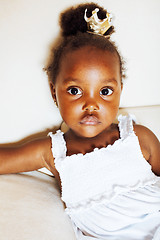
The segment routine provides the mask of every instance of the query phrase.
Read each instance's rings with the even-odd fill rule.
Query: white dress
[[[77,239],[88,240],[98,239],[113,240],[160,240],[160,178],[155,175],[151,170],[151,166],[144,158],[141,151],[138,139],[133,130],[132,120],[130,116],[119,116],[119,124],[120,138],[113,145],[109,145],[105,148],[97,149],[89,153],[84,154],[74,154],[70,156],[66,156],[67,149],[63,134],[60,130],[55,134],[49,133],[52,140],[52,150],[55,161],[55,166],[60,175],[62,187],[62,199],[66,205],[66,212],[69,216],[73,224]]]

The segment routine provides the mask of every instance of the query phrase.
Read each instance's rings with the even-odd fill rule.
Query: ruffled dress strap
[[[127,137],[131,135],[135,135],[133,128],[133,120],[131,116],[132,115],[122,116],[124,115],[119,115],[118,119],[119,123],[118,125],[119,127],[120,134],[120,138],[123,140],[127,138]]]
[[[67,149],[66,147],[66,143],[63,136],[64,133],[60,130],[59,130],[54,134],[51,132],[48,133],[48,134],[51,138],[52,144],[52,148],[51,148],[53,156],[55,160],[54,159],[56,170],[58,167],[58,166],[61,162],[66,156]]]

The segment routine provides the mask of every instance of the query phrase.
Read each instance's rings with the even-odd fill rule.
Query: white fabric
[[[120,138],[115,143],[104,148],[98,149],[86,154],[75,154],[71,156],[66,156],[66,144],[61,131],[59,131],[55,134],[50,133],[52,140],[52,151],[55,158],[55,165],[60,175],[62,186],[62,199],[67,206],[66,211],[71,219],[78,239],[135,240],[155,240],[160,239],[160,178],[153,173],[149,164],[144,158],[141,151],[138,139],[133,130],[132,120],[130,116],[119,116],[119,124]]]

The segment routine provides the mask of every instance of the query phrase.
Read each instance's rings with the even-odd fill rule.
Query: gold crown
[[[87,9],[85,9],[85,11],[84,18],[87,23],[88,31],[89,32],[96,34],[103,35],[104,35],[108,29],[112,26],[111,23],[111,17],[109,13],[106,13],[106,18],[104,19],[99,19],[97,13],[99,10],[99,8],[95,8],[92,12],[92,16],[88,18],[86,14],[87,13]]]

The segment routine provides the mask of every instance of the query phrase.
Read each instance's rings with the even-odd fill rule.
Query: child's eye
[[[72,87],[67,90],[71,95],[81,95],[82,93],[82,92],[79,88],[75,87]]]
[[[113,92],[113,90],[109,88],[104,88],[100,91],[100,95],[107,96],[112,94]]]

